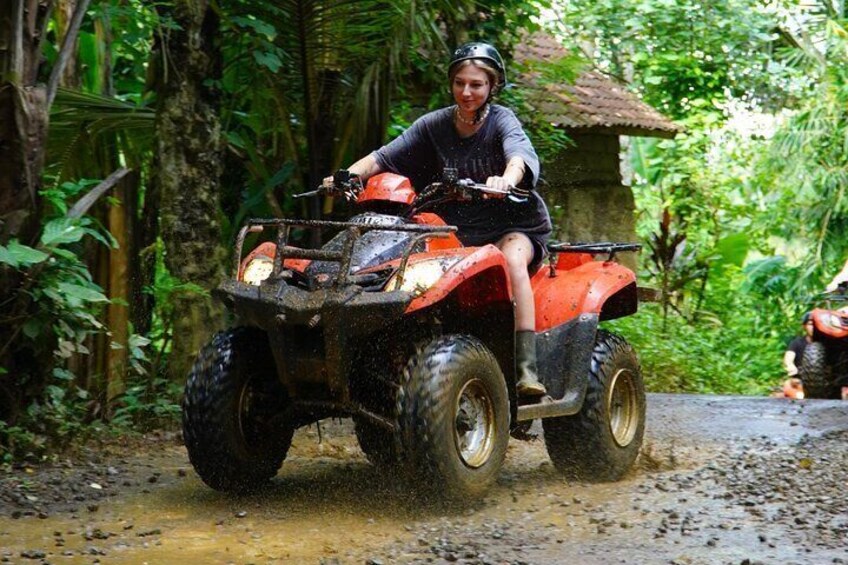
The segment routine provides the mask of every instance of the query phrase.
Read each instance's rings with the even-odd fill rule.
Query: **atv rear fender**
[[[550,269],[540,269],[531,280],[534,291],[536,311],[536,332],[543,332],[559,326],[583,314],[594,314],[602,321],[616,318],[635,313],[638,305],[635,274],[629,269],[612,261],[588,261],[566,270],[558,268]]]

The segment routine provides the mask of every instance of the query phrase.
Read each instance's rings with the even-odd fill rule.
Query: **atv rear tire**
[[[266,334],[254,328],[240,327],[218,333],[199,353],[187,382],[182,408],[184,438],[190,460],[201,479],[213,489],[228,492],[246,492],[254,490],[275,476],[290,446],[294,428],[287,420],[289,403],[287,392],[277,378],[272,355]]]
[[[434,339],[412,356],[404,370],[398,408],[404,456],[422,485],[448,499],[464,499],[480,495],[495,481],[503,463],[509,437],[509,413],[508,394],[504,377],[497,360],[485,345],[474,337],[463,335],[448,335]]]
[[[612,481],[620,479],[632,466],[638,456],[644,435],[646,404],[644,386],[637,356],[630,345],[620,336],[601,330],[598,334],[592,355],[587,392],[581,411],[577,415],[543,419],[544,438],[549,455],[555,467],[570,478],[598,481]]]
[[[828,399],[839,398],[839,389],[833,383],[831,367],[827,364],[826,348],[822,342],[811,342],[806,345],[801,362],[798,375],[803,384],[804,397],[814,399]]]

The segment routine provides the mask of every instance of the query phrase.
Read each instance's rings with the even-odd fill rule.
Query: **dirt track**
[[[17,469],[0,477],[0,561],[16,563],[394,563],[746,563],[848,563],[848,403],[676,395],[650,395],[646,444],[638,467],[626,480],[613,484],[568,484],[553,471],[542,442],[511,442],[507,463],[496,488],[474,508],[447,509],[423,506],[391,478],[379,474],[365,461],[346,422],[323,425],[321,444],[315,426],[299,431],[284,467],[267,492],[249,497],[228,497],[210,490],[197,479],[176,439],[168,436],[90,451],[79,460],[61,462],[54,466]]]

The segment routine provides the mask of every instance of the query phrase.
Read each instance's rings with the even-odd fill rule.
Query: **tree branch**
[[[64,38],[62,47],[56,63],[53,68],[48,82],[46,96],[46,110],[49,111],[56,94],[61,76],[72,54],[75,42],[84,16],[90,1],[91,0],[80,0],[71,19],[70,24]]]
[[[10,70],[20,81],[22,76],[23,68],[23,26],[24,0],[16,0],[14,8],[14,12],[12,18],[12,41],[11,50],[12,52]]]
[[[87,193],[75,203],[73,207],[67,212],[66,217],[73,218],[78,218],[85,214],[98,199],[106,192],[112,188],[131,171],[123,166],[111,174],[93,189]]]

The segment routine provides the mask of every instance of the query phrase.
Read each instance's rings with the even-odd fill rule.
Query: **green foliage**
[[[621,76],[628,74],[647,100],[682,119],[687,131],[672,141],[633,140],[631,152],[639,234],[648,244],[643,257],[642,283],[662,289],[663,303],[646,308],[634,318],[617,322],[638,346],[654,390],[762,393],[782,378],[780,359],[786,340],[796,332],[800,314],[814,305],[826,271],[835,272],[844,258],[848,221],[844,200],[846,140],[844,128],[848,98],[844,94],[845,45],[824,18],[803,17],[808,26],[799,35],[813,40],[788,41],[807,56],[774,50],[793,34],[780,26],[787,14],[744,1],[712,5],[695,14],[689,2],[647,2],[626,4],[616,1],[595,3],[569,2],[569,13],[578,21],[596,23],[583,28],[599,42],[601,63]],[[754,124],[737,125],[750,108],[797,104],[800,99],[800,109],[769,143]],[[709,58],[724,62],[720,71],[694,60]],[[680,29],[693,26],[701,31],[683,39]],[[748,118],[775,124],[755,111]],[[648,33],[626,34],[645,24]],[[822,77],[818,80],[798,79],[805,74]],[[770,36],[777,29],[782,39]]]
[[[131,379],[127,391],[121,398],[120,406],[116,409],[112,422],[116,426],[125,429],[139,431],[172,427],[178,422],[181,412],[179,401],[183,390],[183,385],[163,377],[156,378],[146,378],[142,380]]]
[[[706,3],[694,0],[566,0],[561,5],[561,17],[568,29],[564,37],[578,50],[589,41],[600,51],[596,56],[601,68],[624,82],[633,82],[649,103],[675,118],[717,110],[719,105],[730,98],[769,100],[783,98],[782,83],[775,79],[774,67],[765,72],[778,37],[774,32],[779,19],[774,6],[757,0],[732,0]]]
[[[693,322],[681,317],[672,317],[667,324],[658,304],[643,304],[636,316],[614,321],[610,325],[629,339],[639,353],[648,389],[652,391],[725,394],[765,394],[781,381],[784,373],[780,362],[786,343],[797,326],[797,322],[788,328],[786,314],[768,301],[769,294],[752,287],[746,288],[747,274],[737,266],[728,265],[720,277],[713,278],[698,317]]]
[[[848,186],[848,69],[848,34],[839,22],[828,20],[823,28],[821,47],[806,46],[801,64],[816,80],[816,84],[797,112],[778,131],[760,162],[759,173],[763,183],[773,186],[773,213],[769,219],[773,230],[788,240],[802,238],[809,241],[811,252],[804,260],[812,267],[827,266],[827,271],[836,272],[848,253],[848,200],[846,193]]]
[[[175,297],[181,294],[197,293],[206,294],[206,290],[196,284],[181,281],[172,275],[166,267],[164,257],[165,249],[161,239],[157,239],[152,251],[155,255],[155,264],[154,283],[150,286],[144,288],[144,292],[152,296],[154,300],[153,321],[149,334],[144,338],[148,341],[144,345],[155,351],[155,356],[150,362],[150,373],[155,379],[161,374],[166,374],[163,362],[170,350],[174,317],[180,314],[175,310]]]
[[[0,462],[25,459],[38,461],[80,439],[93,430],[92,426],[85,424],[89,394],[75,383],[76,378],[70,371],[57,367],[41,396],[33,401],[14,425],[0,419]]]
[[[143,336],[132,334],[129,341],[131,369],[128,376],[127,390],[121,397],[111,423],[119,428],[143,431],[150,429],[173,426],[179,418],[180,412],[179,400],[182,393],[182,384],[163,377],[161,373],[153,373],[148,370],[152,363],[145,350],[152,342]]]
[[[146,430],[172,426],[179,420],[180,408],[179,402],[182,393],[183,383],[169,379],[164,365],[171,345],[174,316],[178,315],[174,307],[174,297],[182,293],[206,293],[204,289],[195,284],[181,282],[168,272],[164,259],[164,244],[159,238],[152,251],[155,255],[155,270],[154,283],[143,290],[154,298],[153,320],[150,331],[146,336],[131,333],[128,344],[130,369],[126,377],[127,389],[117,402],[117,406],[111,423],[121,430]]]
[[[106,46],[111,52],[113,86],[117,97],[122,100],[141,106],[145,97],[149,97],[152,93],[146,90],[146,84],[150,62],[150,53],[157,37],[162,38],[162,26],[157,17],[154,7],[160,2],[151,2],[144,0],[109,0],[98,3],[93,3],[90,9],[94,11],[94,19],[104,23],[108,22],[111,32],[111,42]],[[89,89],[99,94],[100,90]],[[91,66],[91,61],[85,62]]]
[[[45,224],[38,247],[32,248],[13,240],[6,247],[0,246],[0,264],[22,271],[26,275],[16,297],[9,301],[18,304],[18,315],[29,312],[24,318],[13,319],[30,339],[33,350],[48,354],[54,339],[56,347],[52,352],[57,361],[68,358],[74,352],[87,353],[84,343],[89,336],[104,329],[95,316],[101,304],[109,301],[101,288],[94,283],[88,270],[73,246],[87,236],[104,243],[109,242],[105,236],[92,227],[92,222],[89,218],[73,219],[58,216]]]
[[[108,302],[102,288],[95,284],[81,256],[81,245],[89,238],[109,246],[111,238],[99,230],[90,218],[73,219],[60,215],[47,218],[37,247],[30,247],[12,239],[6,246],[0,246],[0,267],[6,277],[13,269],[20,274],[20,282],[13,295],[4,300],[2,316],[11,329],[10,336],[21,336],[17,346],[24,358],[38,359],[51,378],[29,371],[31,366],[25,364],[15,368],[16,384],[23,397],[32,399],[24,414],[18,416],[15,426],[6,421],[0,435],[0,442],[14,453],[28,451],[37,454],[48,448],[66,442],[80,431],[87,393],[76,384],[76,377],[71,371],[71,358],[89,353],[86,344],[91,337],[106,330],[97,318],[102,305]],[[78,195],[91,181],[67,183],[45,195],[60,214],[68,209],[63,196]]]

